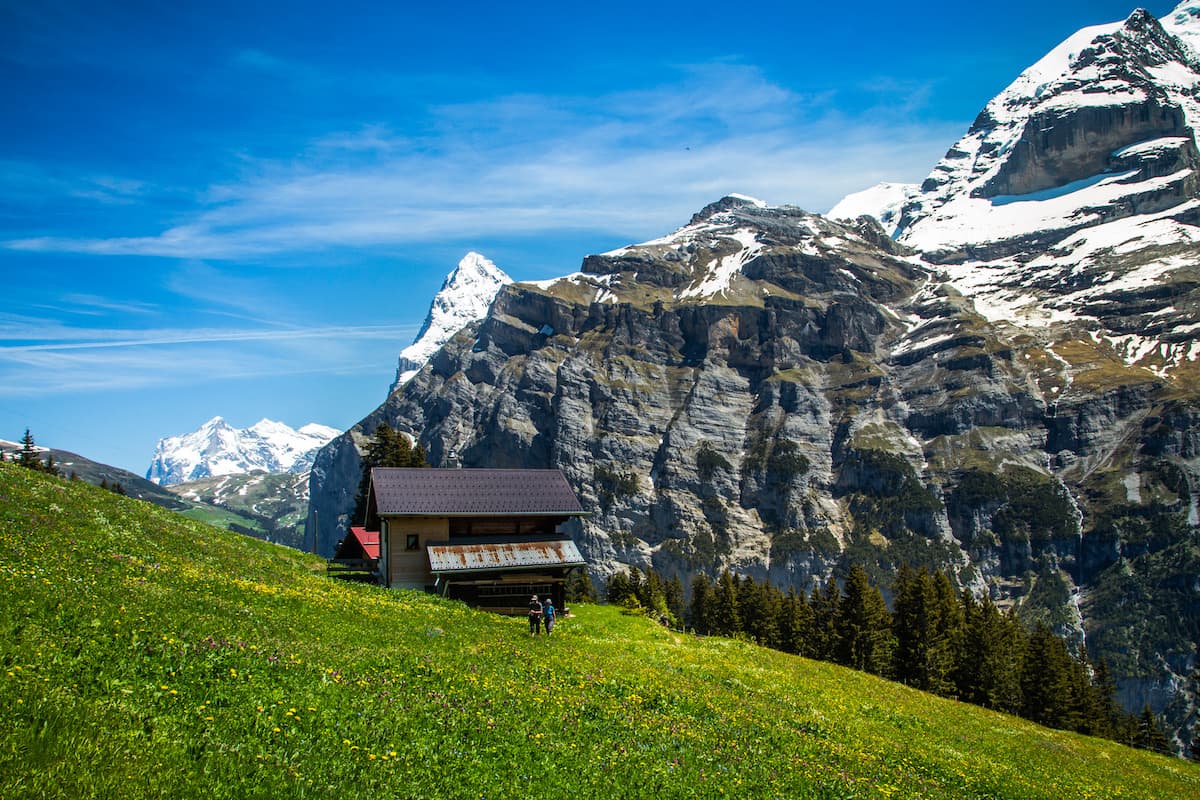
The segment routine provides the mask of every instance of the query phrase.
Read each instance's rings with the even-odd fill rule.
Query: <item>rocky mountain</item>
[[[468,252],[447,276],[440,290],[435,296],[421,329],[413,343],[401,351],[395,380],[389,392],[393,392],[413,377],[437,350],[464,326],[483,318],[500,287],[512,282],[511,278],[490,260],[475,252]]]
[[[211,419],[194,432],[160,439],[157,445],[153,461],[146,474],[148,480],[161,485],[168,485],[210,477],[254,472],[277,473],[303,473],[308,470],[317,451],[341,432],[333,428],[313,423],[296,430],[285,424],[264,419],[245,429],[235,429],[219,416]]]
[[[436,465],[454,451],[464,466],[560,467],[592,513],[569,529],[598,576],[631,564],[682,576],[724,568],[806,591],[861,563],[884,590],[901,562],[950,571],[962,586],[1049,624],[1110,663],[1126,708],[1161,711],[1184,741],[1197,720],[1183,682],[1195,665],[1193,644],[1200,639],[1200,391],[1197,387],[1200,267],[1200,167],[1193,121],[1200,68],[1187,39],[1194,16],[1185,2],[1164,26],[1144,11],[1072,36],[995,98],[921,186],[887,194],[896,236],[867,215],[841,221],[732,195],[710,205],[669,236],[583,259],[579,271],[556,280],[505,285],[483,320],[464,327],[379,408],[320,452],[312,471],[311,503],[327,529],[305,533],[326,552],[344,529],[361,470],[359,450],[379,423],[412,434]]]

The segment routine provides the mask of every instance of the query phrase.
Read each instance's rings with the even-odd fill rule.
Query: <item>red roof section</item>
[[[350,533],[357,541],[368,558],[377,559],[380,557],[380,531],[368,531],[363,527],[350,527]]]

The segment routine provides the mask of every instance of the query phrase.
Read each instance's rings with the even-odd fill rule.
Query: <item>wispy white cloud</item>
[[[30,319],[9,317],[0,320],[0,396],[31,396],[68,392],[190,385],[241,378],[298,375],[343,375],[367,372],[378,374],[399,349],[396,343],[412,339],[416,325],[332,326],[280,329],[82,329]]]
[[[15,238],[2,243],[9,250],[155,256],[214,260],[269,256],[328,248],[393,246],[424,242],[587,230],[635,239],[655,236],[684,222],[698,207],[733,190],[822,212],[844,195],[883,180],[920,180],[962,129],[962,123],[917,124],[907,109],[876,108],[867,116],[838,115],[822,96],[800,96],[768,80],[755,68],[735,63],[685,68],[677,84],[588,98],[524,95],[430,109],[435,130],[418,136],[396,134],[384,123],[332,132],[300,147],[294,160],[248,160],[241,178],[206,188],[207,203],[155,235],[74,236],[70,234]],[[264,54],[246,50],[243,65],[270,71],[295,69]],[[115,197],[136,192],[136,183],[106,186]]]

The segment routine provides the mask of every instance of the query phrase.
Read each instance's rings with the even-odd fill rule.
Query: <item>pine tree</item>
[[[21,466],[32,469],[37,470],[41,468],[42,464],[37,452],[34,438],[29,428],[26,428],[22,441],[22,446],[18,453],[17,461]]]
[[[1164,754],[1171,754],[1171,749],[1169,740],[1151,709],[1147,703],[1142,713],[1137,719],[1135,746],[1141,748]]]
[[[630,567],[628,574],[629,592],[633,600],[639,605],[643,605],[642,600],[642,596],[644,592],[642,577],[640,570],[636,567]]]
[[[1021,716],[1043,725],[1066,730],[1078,730],[1082,705],[1075,674],[1075,665],[1062,639],[1043,624],[1039,624],[1028,640],[1021,678],[1023,701]]]
[[[709,621],[712,633],[727,636],[736,636],[743,631],[739,602],[737,582],[728,569],[725,569],[717,583],[714,593]]]
[[[576,603],[595,603],[597,599],[595,587],[585,565],[573,571],[566,585],[566,601]]]
[[[682,629],[684,623],[686,610],[684,598],[684,589],[681,581],[676,574],[670,578],[664,585],[665,598],[668,612],[675,628]]]
[[[811,639],[811,653],[809,657],[820,660],[833,661],[836,655],[839,636],[838,631],[841,597],[836,581],[830,580],[821,588],[814,588],[811,594],[810,605],[814,617],[813,624],[813,635]]]
[[[805,594],[796,592],[793,587],[781,601],[780,624],[781,647],[784,651],[812,658],[813,641],[815,638],[815,617]]]
[[[738,592],[738,599],[743,631],[754,641],[763,646],[777,648],[780,641],[779,620],[778,593],[766,583],[759,584],[749,575],[739,581]]]
[[[637,600],[630,581],[629,574],[623,571],[617,571],[610,575],[606,582],[606,601],[612,604],[624,605]]]
[[[377,427],[362,459],[362,473],[356,499],[356,507],[352,519],[367,526],[368,500],[371,468],[379,467],[428,467],[425,452],[420,446],[413,447],[406,436],[381,423]]]
[[[889,671],[893,646],[890,615],[879,590],[871,585],[865,570],[859,564],[853,564],[848,573],[837,626],[838,634],[837,662],[862,671],[883,675]]]
[[[714,590],[711,580],[703,573],[695,573],[690,584],[691,596],[688,615],[688,625],[698,633],[706,635],[712,632],[711,619],[714,595]]]
[[[1091,679],[1087,698],[1086,719],[1085,728],[1082,732],[1110,739],[1118,737],[1118,727],[1122,710],[1116,700],[1117,687],[1105,659],[1101,658],[1091,665]]]
[[[893,585],[893,632],[896,643],[894,654],[893,674],[896,680],[921,689],[928,688],[928,680],[925,674],[926,652],[930,644],[930,607],[932,603],[932,586],[924,569],[917,573],[906,562],[899,567]]]

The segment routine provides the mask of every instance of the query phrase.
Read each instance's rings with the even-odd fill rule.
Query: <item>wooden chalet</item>
[[[371,471],[366,527],[379,530],[378,576],[385,586],[420,588],[494,610],[524,613],[530,595],[551,596],[559,608],[563,607],[567,575],[586,564],[574,542],[558,529],[565,521],[585,513],[562,473],[556,469],[468,469],[376,468]]]

